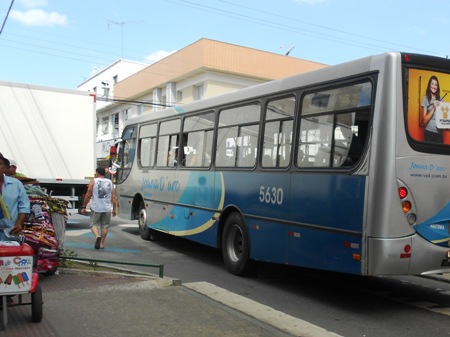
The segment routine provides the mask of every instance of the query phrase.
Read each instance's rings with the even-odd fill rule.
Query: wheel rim
[[[244,249],[243,244],[243,235],[242,231],[239,226],[235,225],[233,225],[230,229],[228,234],[227,247],[228,256],[233,263],[238,262],[242,257]]]
[[[141,230],[145,230],[147,226],[147,220],[146,222],[147,215],[146,217],[146,212],[145,208],[144,208],[140,210],[138,224],[139,222],[139,227]]]

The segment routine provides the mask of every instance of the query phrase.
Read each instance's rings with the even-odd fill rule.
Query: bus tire
[[[244,221],[242,217],[237,211],[228,216],[225,222],[222,238],[222,255],[226,268],[231,274],[238,275],[246,275],[250,269],[250,262],[249,258],[250,254],[250,238]]]
[[[144,202],[141,202],[139,209],[139,216],[138,221],[139,231],[141,238],[145,240],[149,240],[151,235],[151,230],[147,225],[147,215],[145,207]]]

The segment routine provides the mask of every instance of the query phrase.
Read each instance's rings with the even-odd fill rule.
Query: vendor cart
[[[23,305],[31,305],[32,321],[39,322],[42,320],[43,312],[42,292],[38,283],[39,277],[37,273],[33,272],[33,263],[34,249],[22,241],[23,242],[9,241],[0,241],[0,297],[2,306],[3,326],[4,330],[8,324],[7,309],[13,307]],[[18,295],[18,302],[14,304],[8,304],[8,297]],[[31,302],[25,303],[22,297],[25,294],[31,294]]]
[[[58,268],[60,251],[62,250],[64,239],[65,225],[67,221],[67,201],[42,195],[33,194],[36,189],[32,190],[26,187],[28,195],[30,201],[31,211],[24,223],[24,228],[23,233],[25,237],[25,242],[33,248],[35,257],[35,262],[34,271],[40,273],[44,273],[48,275],[54,274]]]

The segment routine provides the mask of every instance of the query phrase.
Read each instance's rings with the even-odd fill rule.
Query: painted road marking
[[[194,291],[202,294],[214,300],[263,322],[295,336],[310,337],[342,337],[337,334],[310,323],[294,317],[239,295],[233,293],[209,283],[205,282],[193,282],[182,285]]]
[[[116,226],[127,228],[134,228],[138,229],[138,225],[136,224],[120,224]]]
[[[129,253],[134,254],[143,252],[140,250],[128,249],[115,247],[113,246],[106,246],[105,248],[100,250],[95,250],[98,252],[104,251],[108,252],[121,253]],[[65,248],[75,248],[90,249],[94,250],[94,243],[81,243],[69,242],[65,242],[64,245]]]
[[[65,236],[68,236],[73,237],[85,235],[91,233],[91,230],[89,229],[83,229],[79,230],[66,230],[65,232]]]

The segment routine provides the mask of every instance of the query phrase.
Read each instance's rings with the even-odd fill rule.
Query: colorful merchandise
[[[51,273],[55,272],[58,266],[59,257],[63,242],[63,236],[67,219],[67,201],[62,199],[52,198],[36,192],[36,186],[29,186],[25,185],[30,201],[31,211],[25,222],[25,228],[23,231],[26,241],[33,249],[37,257],[35,267],[35,271],[41,273]]]

